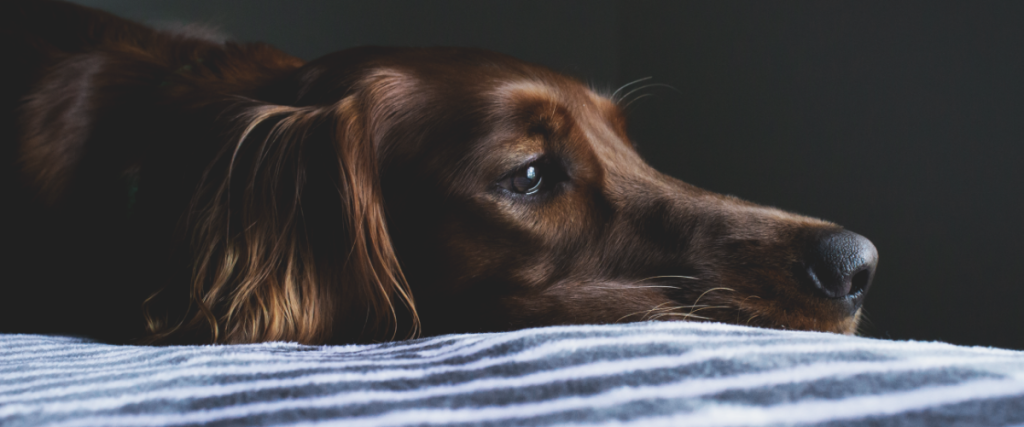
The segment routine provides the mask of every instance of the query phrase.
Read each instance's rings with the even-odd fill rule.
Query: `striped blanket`
[[[553,327],[503,333],[455,335],[386,344],[354,346],[309,346],[287,343],[245,345],[154,347],[106,345],[79,338],[32,335],[0,335],[0,426],[30,426],[305,425],[332,424],[348,426],[511,425],[707,426],[748,425],[1003,425],[1024,422],[1024,352],[926,342],[897,342],[818,333],[777,331],[716,324],[655,322],[624,325]]]

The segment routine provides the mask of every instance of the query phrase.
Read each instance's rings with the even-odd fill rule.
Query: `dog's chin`
[[[758,322],[757,326],[775,329],[825,332],[849,335],[857,335],[858,327],[862,314],[862,310],[858,309],[851,315],[815,316],[817,317],[805,316],[788,316],[778,319],[766,318],[762,322]]]
[[[824,331],[850,335],[856,335],[863,311],[861,305],[864,296],[863,292],[846,297],[831,302],[837,307],[839,314],[832,316],[825,316],[825,326]]]
[[[848,335],[857,335],[858,329],[862,313],[862,309],[858,309],[853,315],[840,318],[829,323],[829,328],[823,331],[826,332],[830,332]]]
[[[858,309],[853,316],[850,316],[848,324],[845,330],[840,333],[848,335],[856,335],[858,332],[858,327],[860,323],[863,311],[863,309]]]
[[[640,318],[631,316],[627,321],[650,320],[708,322],[714,322],[780,330],[809,331],[853,335],[857,334],[863,311],[856,297],[825,300],[790,300],[785,303],[775,303],[749,298],[738,301],[722,302],[723,306],[700,308],[693,310],[671,311],[659,311],[659,307],[668,306],[670,303],[663,303],[648,311]],[[676,300],[671,304],[681,304]],[[751,304],[751,300],[758,303]]]

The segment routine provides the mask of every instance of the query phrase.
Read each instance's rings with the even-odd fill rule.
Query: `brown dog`
[[[470,49],[356,48],[306,63],[262,44],[217,43],[186,35],[159,32],[102,12],[62,3],[13,1],[2,5],[4,50],[15,77],[0,84],[8,110],[3,119],[4,200],[10,201],[0,320],[3,331],[84,333],[115,341],[229,343],[282,340],[310,343],[368,341],[446,332],[507,330],[541,325],[666,320],[709,320],[777,328],[853,333],[878,257],[870,241],[835,225],[701,190],[655,171],[640,158],[628,140],[620,107],[571,78],[495,53]]]

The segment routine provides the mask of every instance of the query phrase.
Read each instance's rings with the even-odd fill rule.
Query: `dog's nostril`
[[[854,274],[851,282],[851,286],[849,294],[853,295],[865,291],[870,284],[872,274],[872,270],[868,269],[864,269]]]
[[[878,256],[876,248],[868,239],[855,233],[843,230],[824,232],[818,235],[806,257],[807,272],[818,291],[827,298],[841,298],[862,293],[867,291],[877,264]]]

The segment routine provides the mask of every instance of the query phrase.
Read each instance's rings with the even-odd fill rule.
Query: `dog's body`
[[[654,171],[639,158],[625,134],[623,117],[616,104],[567,77],[498,54],[468,49],[358,48],[305,63],[265,45],[220,44],[184,35],[163,33],[90,9],[54,2],[9,2],[2,6],[4,48],[16,77],[0,84],[7,112],[0,123],[4,176],[2,191],[14,215],[5,229],[4,281],[0,288],[0,330],[90,334],[114,341],[169,342],[241,342],[289,340],[311,343],[370,341],[428,333],[501,330],[554,324],[703,319],[781,328],[852,332],[878,256],[868,241],[833,224],[703,191]]]

